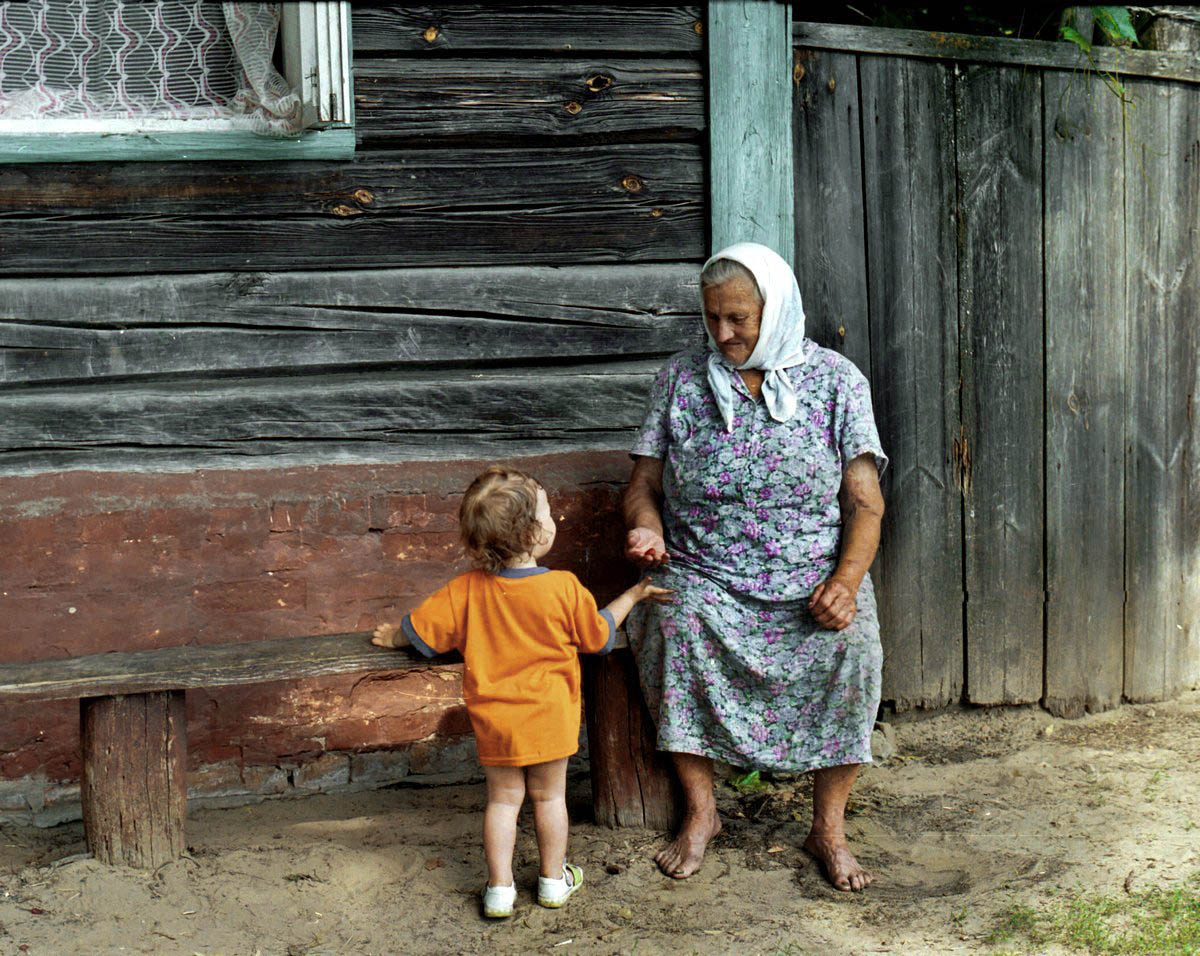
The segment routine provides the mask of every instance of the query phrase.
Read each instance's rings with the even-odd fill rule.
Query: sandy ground
[[[651,831],[602,829],[584,821],[573,825],[571,857],[585,868],[587,884],[562,911],[543,910],[532,901],[537,855],[527,821],[518,849],[519,909],[511,921],[485,922],[479,914],[481,786],[399,789],[264,803],[252,807],[194,813],[189,820],[190,855],[153,873],[107,868],[85,858],[81,824],[48,830],[0,828],[0,953],[326,954],[455,953],[980,953],[993,949],[984,939],[1005,907],[1075,890],[1119,893],[1178,882],[1200,869],[1200,692],[1172,703],[1129,707],[1076,721],[1056,721],[1037,709],[958,711],[895,725],[897,757],[866,770],[852,799],[849,831],[862,859],[878,876],[866,894],[836,894],[800,849],[810,810],[807,779],[783,779],[756,793],[741,793],[723,784],[718,797],[725,825],[698,876],[679,883],[659,875],[651,860],[663,837]],[[578,776],[571,787],[572,818],[587,821],[588,780]]]

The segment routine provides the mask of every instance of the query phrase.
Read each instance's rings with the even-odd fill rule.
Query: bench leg
[[[632,653],[626,650],[619,650],[602,657],[585,656],[584,662],[585,705],[595,822],[608,827],[632,826],[674,831],[682,817],[682,794],[676,774],[667,755],[657,752],[655,728],[643,699]]]
[[[183,690],[81,699],[82,780],[81,793],[86,841],[95,858],[105,863],[153,868],[178,858],[185,850],[184,823],[186,812],[186,723]]]

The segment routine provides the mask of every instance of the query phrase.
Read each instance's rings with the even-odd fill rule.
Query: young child
[[[488,874],[482,906],[487,917],[511,916],[516,894],[512,868],[518,813],[526,795],[532,800],[540,863],[538,902],[545,907],[559,908],[583,883],[582,869],[565,861],[568,827],[565,795],[567,758],[577,751],[581,717],[581,677],[578,652],[605,654],[614,648],[616,628],[639,600],[668,600],[670,592],[641,580],[602,610],[573,574],[538,566],[537,561],[549,551],[557,534],[545,491],[531,476],[495,465],[474,480],[462,498],[459,515],[461,539],[478,567],[450,581],[397,625],[378,626],[372,643],[389,648],[408,643],[427,656],[459,649],[465,661],[463,691],[487,785],[487,805],[484,817],[484,845]]]

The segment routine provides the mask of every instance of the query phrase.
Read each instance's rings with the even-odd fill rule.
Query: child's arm
[[[625,591],[609,604],[605,608],[612,617],[615,627],[619,627],[636,604],[643,600],[647,599],[662,603],[670,601],[674,591],[653,585],[647,576]]]
[[[411,645],[399,624],[384,623],[375,628],[371,642],[375,645],[387,648],[394,648]]]

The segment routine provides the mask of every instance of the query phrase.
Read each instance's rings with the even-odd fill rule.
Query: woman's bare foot
[[[676,838],[655,857],[655,861],[664,874],[676,879],[684,879],[694,874],[700,868],[708,843],[722,830],[716,807],[712,805],[704,810],[686,816]]]
[[[844,837],[823,837],[811,832],[803,845],[804,849],[815,857],[821,866],[828,881],[837,889],[843,891],[861,891],[873,881],[872,875],[862,868],[852,853]]]

